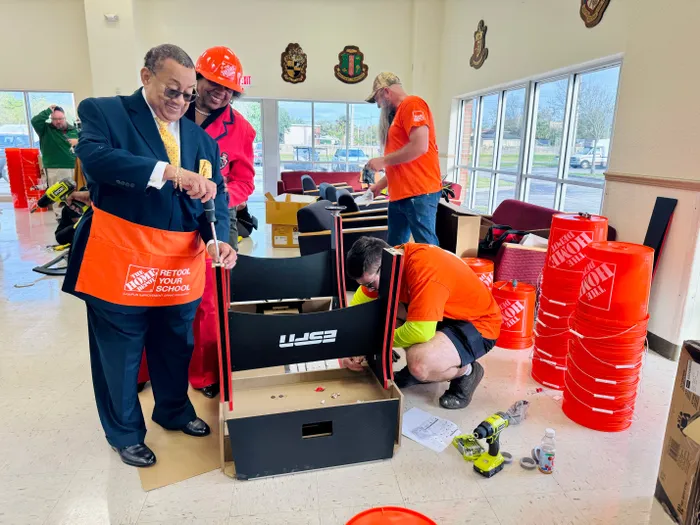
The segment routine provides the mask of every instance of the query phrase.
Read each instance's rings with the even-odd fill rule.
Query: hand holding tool
[[[213,198],[203,203],[203,204],[207,221],[211,224],[212,236],[215,244],[216,256],[216,263],[220,263],[220,257],[219,246],[215,226],[216,221],[215,208],[215,204]]]

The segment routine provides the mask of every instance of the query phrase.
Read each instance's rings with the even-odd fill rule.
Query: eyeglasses
[[[66,119],[65,117],[57,118],[52,117],[51,120],[52,121],[65,121]]]
[[[168,87],[159,79],[154,71],[150,70],[154,76],[160,83],[164,84],[164,94],[166,98],[173,100],[178,98],[181,96],[186,103],[191,103],[197,98],[198,94],[194,90],[192,93],[188,93],[176,90]]]
[[[359,285],[365,288],[369,291],[377,291],[378,287],[377,286],[373,284],[376,277],[379,273],[381,268],[377,270],[377,272],[371,282],[367,283],[362,283],[359,281],[357,281]]]

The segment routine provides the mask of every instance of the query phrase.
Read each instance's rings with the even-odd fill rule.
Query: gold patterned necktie
[[[168,130],[168,123],[159,119],[156,119],[160,136],[161,136],[164,145],[171,165],[175,167],[180,167],[180,148],[173,134]]]

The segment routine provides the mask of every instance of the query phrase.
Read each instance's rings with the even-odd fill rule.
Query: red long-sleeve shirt
[[[251,124],[244,118],[242,114],[229,106],[210,123],[205,122],[204,130],[218,143],[220,151],[220,162],[221,172],[226,184],[229,197],[229,207],[233,208],[245,202],[254,191],[254,180],[255,174],[253,145],[256,133]]]

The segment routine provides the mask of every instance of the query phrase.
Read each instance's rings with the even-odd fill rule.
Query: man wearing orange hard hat
[[[243,77],[241,62],[232,50],[224,46],[208,48],[196,61],[197,98],[184,115],[204,129],[218,144],[221,173],[225,181],[229,199],[230,231],[229,242],[234,249],[238,250],[237,211],[245,207],[247,200],[254,190],[254,157],[253,144],[256,134],[251,124],[237,111],[231,107],[231,102],[241,96],[244,90],[241,84]],[[192,386],[211,399],[219,393],[219,379],[214,296],[214,277],[211,265],[207,263],[207,271],[204,294],[195,316],[194,327],[195,344],[189,370],[189,380]],[[142,369],[138,379],[140,388],[149,378],[143,362]]]

